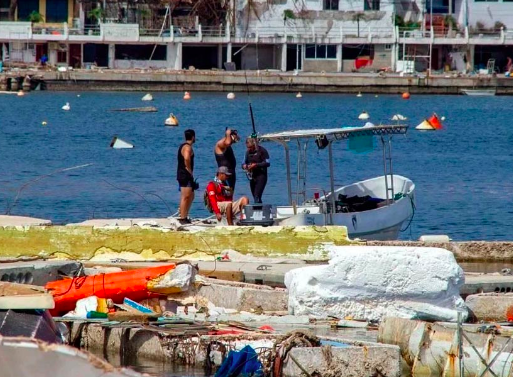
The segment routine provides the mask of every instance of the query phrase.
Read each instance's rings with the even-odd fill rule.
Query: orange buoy
[[[410,98],[410,94],[409,92],[405,92],[402,94],[402,98],[404,99],[408,99]]]
[[[51,310],[52,315],[61,315],[75,308],[76,302],[80,299],[95,295],[99,298],[109,298],[118,303],[122,303],[125,297],[137,301],[154,296],[156,294],[149,291],[147,285],[149,281],[158,277],[175,268],[175,263],[163,266],[96,275],[63,280],[53,281],[46,284],[45,288],[53,295],[55,303],[55,309]]]
[[[191,98],[191,96],[189,92],[185,92],[184,95],[183,99],[186,100],[190,100]]]
[[[433,113],[431,117],[429,119],[428,117],[428,122],[431,124],[434,129],[438,130],[442,129],[442,124],[436,113]]]

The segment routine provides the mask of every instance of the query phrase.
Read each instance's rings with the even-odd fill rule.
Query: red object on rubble
[[[109,298],[118,303],[122,303],[125,297],[135,301],[139,301],[157,295],[148,291],[147,286],[148,281],[156,278],[175,268],[175,263],[163,266],[111,273],[89,276],[80,277],[69,279],[50,282],[46,284],[45,288],[53,295],[55,303],[55,309],[51,310],[52,315],[59,315],[74,309],[77,301],[93,295],[99,298]]]

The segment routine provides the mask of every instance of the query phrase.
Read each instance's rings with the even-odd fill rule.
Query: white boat
[[[473,96],[495,96],[496,94],[496,89],[461,89],[461,92],[466,95]]]
[[[400,175],[394,175],[392,170],[391,143],[392,134],[405,134],[408,128],[406,125],[372,126],[345,128],[289,131],[258,136],[261,142],[270,141],[278,142],[285,147],[289,204],[276,207],[275,221],[277,225],[299,226],[304,225],[333,225],[346,226],[350,237],[373,240],[394,240],[398,238],[402,228],[408,225],[414,214],[414,183],[409,179]],[[384,175],[334,189],[334,170],[332,154],[332,144],[336,141],[345,140],[360,136],[379,136],[383,147]],[[306,144],[313,138],[320,149],[328,148],[329,157],[330,189],[326,194],[317,198],[306,198]],[[291,176],[290,156],[288,142],[298,143],[299,154],[298,158],[297,191],[293,200]]]

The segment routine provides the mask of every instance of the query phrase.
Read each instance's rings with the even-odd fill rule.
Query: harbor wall
[[[513,94],[513,78],[489,75],[461,77],[443,76],[403,76],[382,73],[357,74],[301,73],[297,75],[272,71],[248,72],[247,76],[241,72],[207,71],[156,71],[112,70],[104,71],[78,70],[65,72],[21,71],[14,74],[3,74],[5,78],[32,76],[36,77],[43,83],[43,87],[52,91],[216,91],[244,92],[248,89],[253,92],[296,92],[341,93],[373,93],[396,94],[408,91],[413,94],[461,94],[461,89],[484,88],[495,88],[498,94]]]

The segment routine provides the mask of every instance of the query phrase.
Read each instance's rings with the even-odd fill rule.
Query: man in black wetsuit
[[[184,132],[185,138],[185,143],[182,143],[179,147],[177,157],[177,178],[181,194],[180,205],[180,217],[179,221],[183,224],[190,223],[188,216],[190,208],[194,199],[194,191],[197,187],[193,177],[194,163],[194,152],[192,146],[195,141],[195,130],[189,129]]]
[[[236,130],[226,129],[225,136],[216,143],[214,150],[215,156],[217,163],[218,167],[224,166],[228,168],[231,175],[228,176],[228,183],[230,187],[234,190],[236,181],[236,159],[232,148],[232,144],[238,142],[240,139]]]
[[[244,163],[241,168],[245,170],[250,180],[250,187],[254,199],[254,203],[262,203],[262,197],[267,181],[267,169],[270,165],[269,155],[266,149],[258,144],[256,139],[251,137],[246,139],[246,145],[247,149]]]

